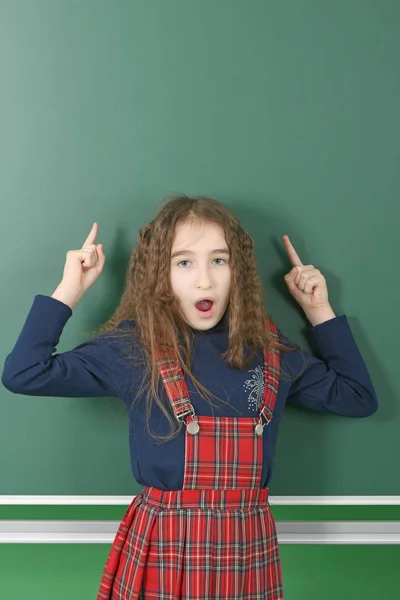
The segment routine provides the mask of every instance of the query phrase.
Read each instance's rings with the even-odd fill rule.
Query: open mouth
[[[210,310],[214,303],[212,300],[201,300],[195,304],[196,308],[202,312],[206,312]]]
[[[211,300],[201,300],[195,304],[195,306],[199,314],[203,316],[208,316],[212,314],[214,306],[215,303]]]

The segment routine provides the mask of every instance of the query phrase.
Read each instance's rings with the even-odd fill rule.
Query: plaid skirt
[[[268,490],[264,488],[218,489],[189,489],[166,491],[146,486],[133,500],[122,519],[110,551],[102,577],[97,600],[176,600],[180,599],[201,600],[216,598],[227,600],[283,600],[282,576],[275,522],[268,500]]]

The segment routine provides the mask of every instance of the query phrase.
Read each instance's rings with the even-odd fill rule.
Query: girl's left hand
[[[288,236],[284,234],[283,240],[293,268],[284,278],[288,288],[291,294],[304,310],[322,309],[330,307],[327,286],[325,279],[321,272],[312,265],[303,265]]]

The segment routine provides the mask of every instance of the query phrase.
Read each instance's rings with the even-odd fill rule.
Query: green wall
[[[371,419],[355,420],[288,409],[283,420],[277,450],[275,475],[270,488],[271,495],[400,495],[399,468],[398,298],[400,289],[395,269],[399,216],[399,77],[398,73],[400,5],[393,0],[282,1],[254,0],[133,0],[127,1],[85,0],[0,1],[0,107],[1,213],[0,226],[2,335],[0,341],[0,362],[4,361],[16,340],[36,293],[51,295],[61,279],[66,250],[81,246],[94,220],[98,222],[107,260],[103,276],[79,303],[60,340],[57,352],[70,350],[111,314],[122,292],[127,260],[140,226],[153,217],[162,196],[179,192],[212,195],[230,205],[254,239],[269,310],[282,330],[306,349],[316,351],[306,334],[308,323],[286,289],[283,278],[290,268],[281,237],[287,232],[303,260],[320,268],[327,280],[330,301],[337,315],[346,313],[378,393],[380,409]],[[133,495],[141,489],[132,479],[129,462],[127,417],[119,399],[38,398],[12,394],[3,387],[0,391],[0,494],[101,495]],[[288,600],[392,596],[398,578],[392,565],[400,562],[397,546],[285,546],[281,551]],[[108,551],[108,545],[14,545],[0,545],[0,589],[3,598],[93,598]],[[306,519],[323,518],[321,508],[305,507]],[[21,518],[12,506],[0,510],[2,519]],[[390,515],[398,519],[396,506]]]
[[[327,278],[330,302],[337,315],[346,313],[377,390],[381,408],[373,417],[358,420],[288,408],[280,430],[271,495],[342,495],[399,494],[400,415],[398,409],[398,297],[400,289],[393,265],[399,218],[399,29],[400,5],[388,0],[379,3],[339,0],[334,3],[243,1],[60,1],[13,2],[2,0],[0,25],[2,88],[0,107],[2,133],[0,138],[2,217],[0,243],[3,293],[0,300],[3,316],[0,357],[3,361],[15,343],[36,293],[51,295],[61,279],[67,249],[80,247],[96,219],[108,261],[102,277],[77,305],[56,351],[68,351],[83,341],[85,334],[109,317],[122,292],[128,257],[140,226],[153,216],[162,197],[179,191],[212,195],[232,206],[254,238],[269,310],[283,331],[308,350],[316,351],[306,333],[309,323],[287,289],[283,277],[291,268],[281,237],[289,234],[305,264],[313,263]],[[1,388],[0,494],[81,494],[132,495],[141,490],[133,480],[129,466],[127,416],[119,399],[76,399],[22,396]]]

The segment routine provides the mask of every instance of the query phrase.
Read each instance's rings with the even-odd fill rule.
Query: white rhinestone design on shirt
[[[251,369],[247,372],[251,375],[251,379],[247,379],[243,385],[246,392],[250,389],[250,393],[248,397],[248,408],[254,411],[258,411],[258,408],[261,403],[263,399],[264,391],[264,371],[261,366],[257,366],[255,369]]]

